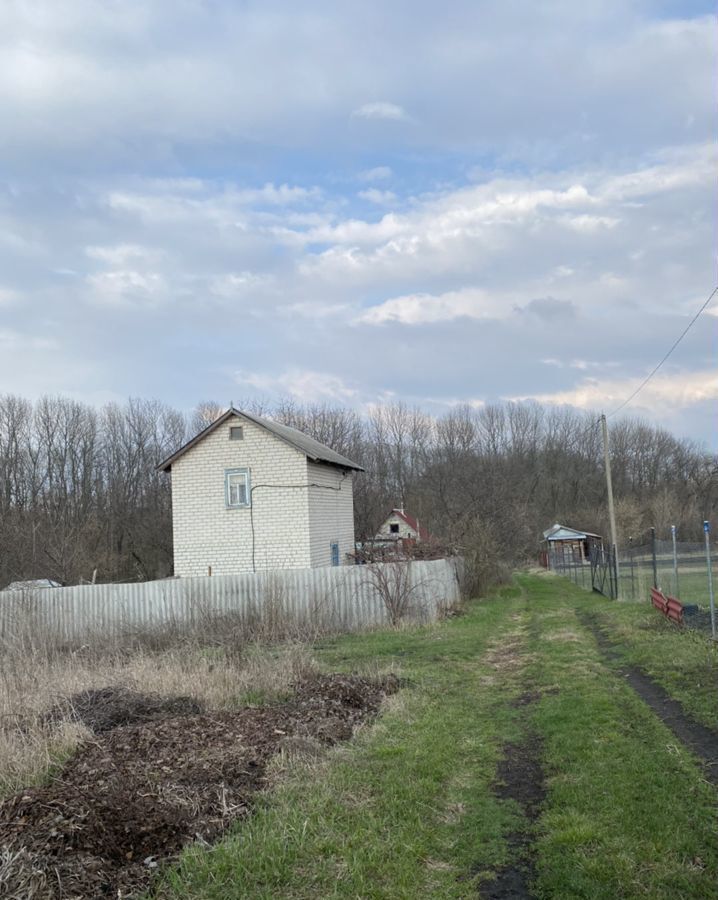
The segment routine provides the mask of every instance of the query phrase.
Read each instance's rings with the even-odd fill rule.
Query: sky
[[[657,363],[716,285],[716,19],[713,3],[636,0],[502,0],[281,2],[274,0],[6,0],[0,6],[0,390],[29,397],[59,393],[97,404],[134,396],[158,398],[186,411],[206,399],[226,404],[256,397],[366,407],[398,399],[438,414],[458,404],[530,399],[607,413],[622,403]],[[717,449],[716,301],[626,411]]]

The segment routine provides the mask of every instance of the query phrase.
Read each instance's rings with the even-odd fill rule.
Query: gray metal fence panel
[[[31,593],[0,591],[0,636],[9,636],[30,619],[59,638],[74,640],[89,632],[116,635],[126,630],[157,627],[169,623],[193,623],[207,616],[235,615],[248,620],[267,613],[269,604],[277,604],[283,615],[309,621],[320,621],[340,630],[351,630],[388,622],[388,616],[383,600],[370,576],[370,566],[346,566],[176,579],[138,583],[87,585],[39,590]],[[461,559],[430,560],[409,563],[415,616],[423,620],[435,620],[443,608],[458,602]],[[382,568],[394,563],[373,564]]]

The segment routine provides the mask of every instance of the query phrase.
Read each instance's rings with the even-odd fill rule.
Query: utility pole
[[[604,453],[604,461],[606,477],[609,515],[611,535],[611,543],[613,550],[615,564],[616,580],[616,593],[618,597],[619,574],[618,563],[618,558],[617,535],[614,504],[611,472],[609,446],[608,426],[605,414],[601,414],[601,419]]]

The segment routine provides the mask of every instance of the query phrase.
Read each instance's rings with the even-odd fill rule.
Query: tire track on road
[[[581,624],[591,632],[595,639],[600,653],[606,661],[618,664],[619,671],[629,685],[679,740],[703,762],[706,780],[718,787],[718,733],[690,718],[686,713],[681,704],[668,693],[665,689],[642,670],[625,662],[618,648],[600,626],[595,617],[584,610],[577,609],[576,614]]]
[[[498,800],[515,803],[523,817],[516,828],[504,836],[510,857],[506,864],[495,871],[491,877],[483,877],[478,884],[481,900],[535,900],[532,884],[535,878],[535,855],[533,826],[539,817],[546,793],[543,765],[543,742],[531,723],[531,706],[539,700],[541,695],[538,691],[525,688],[522,693],[511,702],[511,706],[518,710],[524,728],[520,740],[505,742],[492,789]],[[520,683],[526,684],[525,668],[528,655],[527,643],[524,637],[519,644],[502,648],[514,661]],[[532,621],[528,628],[535,627]]]

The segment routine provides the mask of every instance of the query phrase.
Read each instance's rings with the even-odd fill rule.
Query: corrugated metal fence
[[[270,614],[334,629],[348,631],[389,621],[386,605],[372,575],[373,566],[347,566],[296,570],[283,570],[235,575],[173,579],[141,583],[86,585],[40,590],[32,593],[0,591],[0,636],[9,637],[19,628],[27,628],[30,621],[56,638],[74,640],[88,633],[118,635],[129,629],[159,628],[167,624],[200,623],[210,617],[232,615],[248,622],[260,620]],[[460,558],[429,561],[414,561],[409,564],[410,616],[426,622],[435,619],[440,611],[459,601]],[[397,564],[375,564],[380,568]]]

